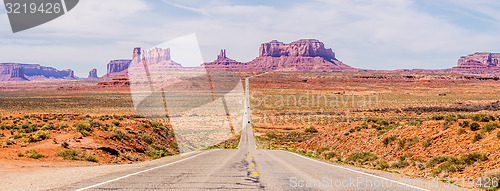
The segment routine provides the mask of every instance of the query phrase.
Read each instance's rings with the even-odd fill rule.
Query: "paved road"
[[[245,113],[241,141],[237,149],[229,150],[212,150],[189,154],[174,161],[156,166],[148,167],[139,171],[125,172],[83,181],[57,190],[176,190],[231,190],[235,189],[242,190],[428,190],[442,190],[444,184],[440,183],[441,188],[431,189],[429,180],[411,179],[397,174],[330,164],[289,152],[273,150],[257,150],[251,126],[248,119],[250,112],[249,108],[248,79],[246,79]]]

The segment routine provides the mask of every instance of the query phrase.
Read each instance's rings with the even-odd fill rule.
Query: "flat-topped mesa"
[[[461,57],[458,61],[457,63],[457,67],[454,67],[454,69],[486,69],[494,67],[500,67],[500,53],[478,52],[476,52],[476,53]]]
[[[149,50],[144,52],[143,58],[145,59],[148,64],[153,64],[167,61],[171,60],[170,53],[170,49],[168,48],[164,49],[155,47],[155,48]]]
[[[302,39],[289,44],[285,44],[276,40],[274,40],[268,43],[263,43],[260,48],[259,53],[259,57],[267,57],[265,56],[276,57],[286,56],[295,57],[322,57],[328,60],[335,60],[335,53],[330,49],[326,49],[323,43],[318,40],[312,39]]]

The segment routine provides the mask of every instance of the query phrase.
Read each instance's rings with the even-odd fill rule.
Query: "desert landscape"
[[[459,179],[498,178],[500,161],[500,90],[498,54],[490,53],[476,53],[459,59],[457,67],[440,70],[369,70],[353,68],[336,59],[333,51],[317,40],[300,40],[289,44],[273,41],[261,45],[258,57],[247,64],[227,58],[226,50],[222,50],[215,61],[196,67],[184,67],[170,59],[170,49],[152,49],[141,54],[141,48],[134,48],[132,60],[114,60],[108,63],[108,72],[99,78],[95,69],[90,71],[87,79],[75,79],[71,71],[61,74],[54,69],[40,68],[38,72],[25,72],[25,65],[1,64],[0,101],[0,167],[6,172],[54,167],[133,163],[179,154],[186,144],[178,145],[190,137],[180,137],[175,133],[181,131],[172,127],[171,116],[160,118],[147,118],[137,114],[131,89],[134,83],[129,67],[134,60],[142,57],[141,62],[148,63],[150,67],[182,74],[205,71],[213,74],[211,80],[217,80],[218,71],[236,78],[237,83],[243,83],[246,77],[254,76],[250,82],[250,107],[252,111],[251,120],[259,149],[273,149],[286,150],[330,162],[386,171],[421,178],[434,178],[459,184]],[[221,84],[203,82],[204,78],[192,78],[178,77],[171,89],[193,91],[227,86],[235,82],[221,80]],[[202,145],[203,149],[218,148],[235,149],[239,141],[239,131],[234,131],[231,123],[232,135],[218,144]],[[236,125],[242,122],[237,116],[228,114],[226,109],[227,116],[233,118]],[[212,92],[212,98],[226,95],[221,91]],[[467,182],[466,187],[485,187]],[[229,108],[237,112],[238,108]]]

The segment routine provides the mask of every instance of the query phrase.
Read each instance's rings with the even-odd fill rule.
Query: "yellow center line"
[[[253,166],[256,164],[252,163],[250,164]]]
[[[254,177],[255,176],[258,176],[258,173],[257,172],[253,172]]]
[[[253,160],[253,158],[250,158],[250,160]]]

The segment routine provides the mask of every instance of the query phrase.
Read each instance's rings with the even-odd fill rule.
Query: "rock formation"
[[[205,63],[205,67],[209,70],[216,71],[315,71],[319,72],[350,71],[358,71],[356,69],[344,64],[336,59],[333,50],[325,48],[323,43],[317,40],[311,39],[307,39],[305,40],[300,40],[287,44],[274,40],[268,43],[262,44],[259,50],[259,57],[247,63],[238,62],[227,58],[225,50],[222,50],[216,61],[209,63]]]
[[[0,63],[0,81],[18,81],[35,80],[58,79],[74,79],[74,74],[72,70],[58,70],[54,68],[41,66],[37,64],[30,64],[8,63]]]
[[[461,57],[458,61],[457,65],[458,66],[453,68],[457,69],[485,69],[495,67],[500,67],[499,61],[500,59],[500,53],[495,53],[479,52],[481,53],[476,53]]]
[[[246,66],[244,63],[238,62],[232,59],[227,58],[225,49],[222,49],[216,60],[212,62],[204,64],[207,71],[242,71],[244,70]]]
[[[121,60],[114,60],[110,61],[107,65],[107,73],[101,78],[113,78],[122,76],[127,75],[127,70],[131,61],[132,60],[127,60],[123,59]]]
[[[88,79],[97,79],[98,78],[97,73],[97,69],[93,68],[95,69],[93,69],[89,72]]]

